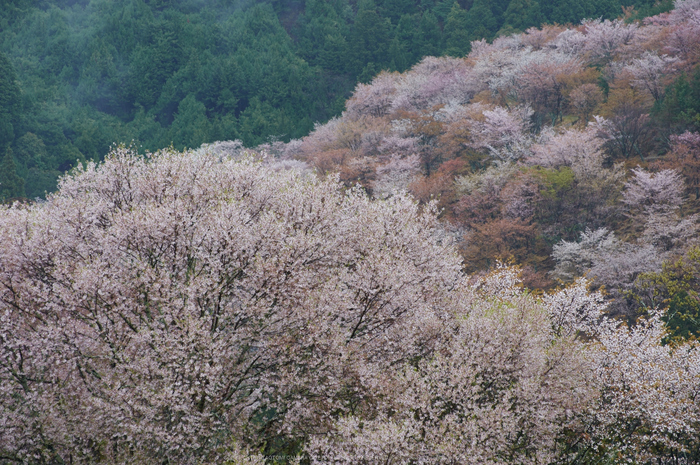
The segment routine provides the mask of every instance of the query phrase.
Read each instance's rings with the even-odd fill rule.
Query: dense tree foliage
[[[0,206],[0,461],[30,463],[263,463],[284,462],[299,455],[305,463],[390,464],[419,463],[599,463],[610,457],[628,461],[698,459],[700,352],[689,345],[662,346],[663,328],[658,313],[630,328],[604,316],[603,294],[589,292],[583,279],[559,291],[537,297],[521,287],[515,269],[501,267],[481,278],[464,275],[457,250],[436,216],[435,202],[422,207],[405,193],[374,201],[361,188],[345,189],[335,176],[322,180],[296,161],[268,158],[266,165],[241,152],[240,144],[221,144],[182,154],[167,149],[144,158],[127,148],[116,148],[102,164],[76,169],[45,202]]]
[[[406,189],[421,201],[438,200],[445,220],[458,240],[468,271],[487,270],[499,260],[513,260],[523,266],[524,280],[529,287],[546,289],[587,274],[595,286],[604,286],[611,303],[609,312],[634,319],[645,311],[638,295],[640,274],[662,272],[662,264],[680,258],[698,238],[698,162],[700,143],[696,100],[699,72],[700,5],[694,0],[678,1],[673,11],[648,18],[644,23],[595,19],[574,27],[548,26],[488,41],[472,41],[469,56],[463,58],[426,58],[404,74],[384,72],[367,85],[358,85],[341,118],[331,120],[294,145],[296,154],[323,172],[339,172],[342,180],[350,185],[359,182],[380,198]],[[466,17],[456,3],[447,14],[453,22]]]
[[[28,137],[45,148],[44,153],[33,153],[29,159],[16,159],[27,184],[27,194],[33,197],[52,189],[57,174],[85,160],[100,160],[115,142],[132,140],[146,150],[171,145],[182,148],[220,139],[240,139],[252,146],[273,137],[288,139],[306,134],[314,121],[327,119],[334,113],[333,98],[345,99],[345,78],[331,78],[299,57],[296,46],[282,26],[272,5],[235,2],[153,2],[133,1],[121,2],[100,1],[20,5],[0,12],[8,26],[3,28],[0,61],[0,145],[13,144],[17,154]]]
[[[4,151],[14,138],[14,125],[16,125],[19,118],[20,102],[20,90],[16,80],[16,76],[13,67],[5,55],[0,52],[0,150]]]
[[[2,2],[0,65],[0,212],[0,461],[27,463],[388,463],[700,463],[699,255],[700,201],[700,0],[633,7],[605,2],[344,0],[179,2],[78,0],[64,3]],[[133,140],[131,147],[117,146],[99,163],[112,141]],[[56,189],[45,201],[21,201]],[[344,93],[359,81],[347,103]]]
[[[700,336],[700,248],[694,247],[688,251],[686,255],[674,261],[664,264],[662,271],[655,273],[647,273],[640,276],[640,284],[636,296],[646,307],[666,306],[668,309],[664,318],[669,329],[665,342],[681,343],[686,340],[697,340]]]
[[[26,195],[32,199],[54,189],[57,176],[82,161],[102,159],[113,142],[135,143],[144,149],[197,147],[205,141],[241,139],[248,147],[275,139],[286,141],[306,135],[314,125],[339,114],[356,81],[367,83],[382,70],[405,71],[426,56],[464,56],[470,49],[472,40],[487,39],[552,22],[578,22],[587,17],[616,18],[631,4],[626,0],[594,0],[541,4],[535,1],[378,0],[374,1],[324,0],[219,0],[205,3],[198,0],[112,2],[104,0],[21,2],[4,0],[0,5],[0,154],[10,144],[17,158],[26,135],[44,148],[33,160],[15,158],[19,175],[24,179]],[[683,82],[678,83],[677,97],[660,102],[659,112],[686,121],[693,113],[678,117],[677,106],[689,105],[683,98]],[[643,0],[633,3],[641,12],[649,9],[651,2]]]
[[[17,173],[15,162],[13,155],[12,150],[8,148],[0,163],[0,200],[13,200],[24,197],[24,181]]]

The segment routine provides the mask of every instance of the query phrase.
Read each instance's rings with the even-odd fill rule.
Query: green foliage
[[[313,17],[308,20],[307,37],[314,26],[321,31],[322,46],[310,45],[312,66],[303,59],[268,2],[209,2],[206,7],[190,2],[161,2],[92,0],[71,5],[40,7],[28,3],[0,13],[1,18],[15,21],[0,33],[0,147],[10,145],[26,154],[24,135],[31,134],[43,143],[42,155],[23,157],[17,168],[32,196],[53,188],[57,174],[87,159],[100,160],[113,142],[134,142],[143,150],[154,150],[171,143],[187,148],[218,139],[241,138],[251,145],[265,141],[272,135],[285,139],[304,136],[316,121],[324,121],[342,109],[337,98],[344,100],[354,84],[345,77],[338,78],[311,67],[321,65],[336,73],[345,73],[347,61],[348,1],[309,2],[310,7],[326,13],[325,23]]]
[[[4,54],[0,51],[0,151],[4,152],[5,148],[14,138],[14,125],[16,125],[19,114],[20,104],[20,90],[17,84],[14,70],[10,62]]]
[[[394,37],[389,51],[390,59],[393,63],[393,69],[400,71],[404,71],[408,69],[422,57],[419,53],[418,45],[419,37],[419,24],[421,20],[421,16],[417,14],[409,15],[406,14],[401,17],[396,27]]]
[[[673,9],[674,5],[674,0],[665,0],[661,1],[637,2],[633,5],[623,1],[624,6],[635,6],[635,12],[628,19],[628,21],[640,21],[645,18],[667,12]]]
[[[614,19],[622,14],[622,5],[619,0],[555,0],[553,1],[543,2],[539,5],[545,18],[547,23],[568,24],[576,24],[585,18],[593,18]]]
[[[56,170],[43,170],[35,168],[28,169],[28,172],[26,178],[26,184],[25,188],[27,197],[30,199],[43,198],[48,193],[50,193],[56,190],[58,177],[61,175],[61,172]]]
[[[397,24],[400,18],[404,15],[414,14],[418,12],[418,6],[414,0],[380,0],[378,11],[384,17],[390,19],[393,24]]]
[[[504,23],[517,31],[524,31],[531,27],[534,27],[545,22],[539,4],[536,0],[511,0],[504,14]]]
[[[305,11],[299,18],[297,28],[297,49],[302,57],[313,65],[318,65],[339,74],[345,73],[348,48],[346,39],[349,29],[349,25],[345,16],[349,8],[347,1],[337,2],[330,2],[322,0],[307,0]]]
[[[540,194],[544,197],[550,199],[556,199],[561,197],[563,192],[571,189],[575,180],[575,175],[573,171],[570,167],[565,166],[557,169],[547,169],[543,168],[535,170],[536,175],[539,179],[542,187]]]
[[[470,50],[470,45],[469,20],[467,11],[462,8],[456,0],[446,20],[444,29],[445,47],[444,54],[457,57],[466,56]]]
[[[250,146],[264,142],[267,135],[275,134],[276,131],[279,131],[284,124],[284,115],[278,110],[276,111],[268,102],[262,102],[259,98],[254,98],[249,106],[241,115],[239,120],[242,134],[243,134],[242,140],[245,145]]]
[[[420,20],[417,33],[414,37],[414,42],[413,46],[420,57],[427,56],[432,56],[439,55],[442,41],[442,32],[438,24],[438,19],[432,12],[428,11],[423,14]]]
[[[475,0],[474,4],[469,10],[465,19],[465,24],[469,34],[470,40],[476,40],[484,38],[491,39],[499,28],[497,20],[490,8],[487,0]]]
[[[183,53],[178,32],[172,24],[165,23],[156,25],[151,38],[146,44],[138,45],[134,52],[131,80],[132,98],[134,104],[148,108],[152,108],[158,100],[162,86],[179,68]]]
[[[189,94],[186,98],[181,101],[178,107],[178,111],[172,124],[170,129],[172,142],[173,146],[179,150],[184,149],[188,144],[192,144],[190,148],[196,148],[208,140],[211,131],[209,119],[207,119],[205,105],[198,101],[193,94]]]
[[[452,7],[456,0],[439,0],[432,9],[433,14],[441,21],[445,21],[447,17],[450,14]]]
[[[388,56],[388,52],[390,41],[390,24],[388,20],[381,18],[375,10],[371,10],[363,9],[357,15],[353,27],[350,33],[349,50],[349,68],[354,75],[359,76],[371,62],[375,68],[373,71],[377,72],[389,64]]]
[[[700,246],[689,249],[685,256],[673,262],[665,263],[661,272],[641,274],[638,280],[640,289],[633,297],[647,307],[659,306],[666,309],[663,318],[669,332],[663,342],[674,344],[690,340],[696,340],[700,338]]]
[[[16,173],[26,181],[27,194],[32,197],[52,188],[58,174],[85,160],[101,160],[112,143],[134,143],[142,150],[155,150],[164,146],[190,147],[215,140],[237,138],[254,145],[273,138],[284,140],[305,136],[316,122],[323,122],[340,113],[356,82],[368,82],[383,69],[405,71],[428,55],[464,56],[470,51],[471,41],[516,31],[549,22],[579,21],[584,17],[613,17],[621,12],[619,0],[559,0],[540,4],[537,0],[293,0],[217,0],[212,2],[155,0],[41,2],[0,0],[0,154],[10,145],[17,155]],[[685,100],[685,87],[696,88],[696,79],[677,83],[659,111],[689,126],[699,110],[692,100]],[[27,143],[34,136],[45,147],[35,155],[25,155]],[[632,3],[651,12],[651,0]]]
[[[24,188],[24,180],[16,173],[16,166],[12,150],[8,148],[5,153],[0,164],[0,202],[9,200],[15,198],[25,197]]]
[[[667,342],[697,339],[700,335],[700,301],[696,292],[688,291],[680,291],[672,296],[669,302],[664,320],[671,334],[667,339]]]
[[[677,132],[681,132],[684,130],[696,130],[700,129],[700,66],[697,66],[689,79],[684,72],[676,79],[676,81],[667,87],[666,92],[663,98],[656,102],[652,114],[662,126],[670,126]]]

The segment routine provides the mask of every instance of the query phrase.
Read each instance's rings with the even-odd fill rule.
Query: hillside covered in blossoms
[[[103,160],[79,162],[46,198],[0,205],[0,463],[225,464],[700,464],[700,198],[700,0],[677,0],[669,11],[642,18],[629,9],[626,19],[601,17],[572,26],[548,25],[507,29],[505,21],[485,40],[454,40],[465,52],[426,57],[406,69],[384,71],[356,87],[341,113],[300,138],[254,145],[235,140],[206,143],[193,150],[164,149],[144,152],[137,144],[113,146]]]
[[[384,72],[367,85],[359,84],[341,117],[319,126],[307,137],[287,144],[260,147],[279,155],[303,161],[320,173],[338,173],[346,185],[360,184],[375,198],[387,198],[404,189],[421,202],[437,201],[441,219],[457,242],[468,272],[486,271],[499,260],[520,264],[527,287],[546,290],[584,275],[606,290],[616,314],[633,316],[660,302],[656,282],[663,263],[675,262],[697,246],[700,176],[700,3],[677,2],[675,10],[637,22],[589,20],[574,28],[547,26],[494,40],[473,42],[467,58],[427,57],[405,74]],[[686,257],[683,266],[698,266],[693,258]]]

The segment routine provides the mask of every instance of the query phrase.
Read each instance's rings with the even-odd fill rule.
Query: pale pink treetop
[[[597,20],[586,20],[582,24],[586,38],[583,50],[584,53],[588,55],[593,62],[605,62],[613,58],[614,56],[623,46],[631,43],[635,37],[638,27],[635,23],[627,24],[623,21],[618,19],[612,21],[595,19]]]
[[[684,183],[680,174],[674,170],[662,170],[656,173],[652,173],[638,167],[632,170],[632,177],[625,185],[623,196],[623,201],[630,209],[641,208],[648,214],[659,211],[675,210],[683,203]]]
[[[496,107],[492,110],[483,111],[483,121],[473,120],[470,125],[471,131],[471,141],[470,146],[477,149],[487,149],[493,158],[503,161],[514,161],[524,156],[527,152],[532,141],[528,130],[530,123],[529,118],[533,111],[527,107],[516,108],[510,111],[502,107]]]
[[[430,208],[421,214],[416,203],[400,193],[383,202],[372,202],[358,189],[344,192],[334,178],[324,181],[292,169],[273,171],[247,157],[236,160],[200,151],[182,155],[164,151],[143,159],[120,147],[100,166],[90,165],[61,180],[60,190],[41,205],[3,207],[0,218],[0,379],[3,454],[34,462],[50,453],[88,463],[97,453],[114,463],[162,460],[219,462],[248,444],[257,448],[262,440],[252,419],[272,407],[282,412],[269,427],[279,431],[324,430],[329,410],[343,408],[347,393],[358,400],[373,396],[362,379],[379,375],[391,365],[428,351],[441,324],[443,293],[461,279],[457,254],[431,237],[437,221]]]

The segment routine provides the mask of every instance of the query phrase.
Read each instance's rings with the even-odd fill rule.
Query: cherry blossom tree
[[[599,136],[608,140],[608,144],[612,153],[628,159],[632,156],[639,156],[644,160],[644,155],[653,137],[653,129],[650,124],[649,115],[644,108],[634,103],[634,98],[626,91],[627,95],[621,96],[622,102],[615,110],[613,117],[609,119],[599,116],[595,116],[594,126],[598,131]]]
[[[671,137],[671,151],[657,164],[662,168],[676,169],[683,175],[688,195],[693,195],[696,199],[700,198],[700,133],[694,133],[686,132],[679,135],[675,135]]]
[[[373,185],[373,195],[377,198],[386,198],[399,193],[403,191],[407,191],[409,186],[416,178],[419,174],[420,162],[420,157],[416,155],[411,155],[404,158],[400,158],[394,154],[387,163],[377,168],[377,179]]]
[[[670,57],[666,55],[660,56],[647,51],[640,57],[633,60],[625,69],[633,76],[632,86],[640,87],[646,90],[653,97],[655,101],[659,101],[663,96],[664,87],[663,76],[669,72],[672,65],[678,61],[677,57]]]
[[[584,275],[597,286],[605,286],[612,301],[610,310],[611,314],[634,318],[637,310],[632,300],[628,299],[627,292],[634,289],[636,279],[643,273],[660,271],[664,255],[653,244],[645,243],[634,244],[622,241],[616,237],[614,233],[604,228],[593,230],[588,229],[580,234],[580,241],[562,241],[554,246],[552,255],[558,264],[551,273],[553,278],[568,282]]]
[[[578,277],[583,276],[594,264],[599,258],[611,255],[619,246],[619,240],[616,239],[613,233],[604,228],[593,231],[587,230],[581,233],[580,240],[576,242],[562,241],[554,246],[553,251],[553,257],[557,261],[557,265],[555,269],[552,273],[554,277],[563,281],[571,281]]]
[[[560,32],[552,44],[555,47],[562,52],[570,56],[577,56],[582,53],[586,45],[586,37],[584,33],[577,29],[567,29]]]
[[[544,61],[538,60],[524,67],[523,72],[517,79],[518,85],[518,94],[524,102],[532,106],[536,114],[537,122],[546,115],[551,116],[552,126],[561,117],[568,80],[571,76],[581,71],[581,61],[560,56],[556,60],[554,54],[549,54]]]
[[[598,344],[594,346],[593,356],[596,374],[601,386],[600,395],[596,407],[589,412],[590,439],[586,447],[589,451],[607,449],[619,456],[632,458],[639,463],[660,460],[681,461],[694,455],[688,446],[696,448],[699,408],[697,397],[700,386],[697,381],[700,371],[700,353],[690,345],[675,348],[661,343],[665,333],[659,312],[653,312],[648,318],[640,321],[632,328],[613,324],[599,325],[597,334]]]
[[[643,460],[650,445],[674,452],[697,433],[697,351],[660,347],[654,321],[629,330],[605,318],[601,296],[587,293],[585,281],[541,298],[522,288],[516,269],[501,267],[485,277],[468,277],[432,203],[420,206],[400,191],[385,200],[371,200],[361,188],[345,189],[333,175],[321,180],[307,171],[269,168],[265,162],[241,155],[233,158],[200,150],[182,154],[166,150],[143,158],[124,147],[115,149],[103,164],[82,166],[61,181],[60,190],[41,204],[4,206],[0,212],[0,447],[3,459],[22,462],[125,463],[262,463],[265,459],[250,452],[302,454],[313,463],[403,463],[408,458],[424,463],[555,462],[588,448],[616,447],[626,460]]]
[[[499,104],[505,105],[507,99],[515,95],[516,79],[522,72],[523,67],[544,53],[533,53],[529,48],[523,49],[496,49],[490,46],[480,50],[474,51],[469,55],[475,60],[473,71],[478,80],[486,84],[492,96],[496,97]]]
[[[524,160],[539,176],[541,189],[548,194],[541,197],[535,208],[537,222],[546,224],[550,232],[557,234],[564,238],[573,239],[570,235],[571,228],[579,229],[583,227],[596,228],[607,225],[610,220],[614,220],[620,208],[617,204],[625,177],[625,170],[621,164],[609,165],[602,149],[605,141],[599,138],[595,128],[589,127],[582,131],[570,129],[557,133],[551,131],[540,135],[538,143],[531,147],[532,154]]]
[[[142,158],[123,146],[114,150],[103,165],[85,165],[61,181],[60,191],[44,202],[0,208],[0,461],[30,463],[264,463],[258,453],[296,455],[312,463],[553,463],[658,462],[692,463],[699,447],[700,351],[685,342],[668,348],[656,310],[633,307],[627,295],[639,287],[638,276],[660,271],[662,262],[684,251],[698,236],[697,198],[700,193],[700,136],[694,132],[671,137],[671,150],[647,170],[612,163],[623,156],[629,166],[655,149],[653,103],[663,100],[666,80],[700,62],[700,0],[677,0],[673,11],[638,23],[589,19],[576,27],[547,26],[511,36],[473,42],[468,58],[428,57],[404,74],[382,72],[369,84],[359,84],[341,116],[319,125],[301,141],[271,141],[249,152],[237,141],[213,143],[183,154],[167,150]],[[498,259],[515,259],[546,288],[547,275],[560,281],[563,289],[529,293],[515,269],[497,265]]]
[[[637,223],[643,225],[643,240],[660,248],[665,251],[677,248],[684,249],[694,241],[698,228],[698,215],[680,216],[680,207],[684,200],[685,185],[682,178],[676,170],[662,170],[656,173],[650,173],[640,168],[632,169],[633,176],[625,186],[623,194],[623,201],[630,210],[630,214]]]
[[[325,430],[329,411],[339,416],[376,395],[364,380],[374,378],[396,364],[429,351],[441,326],[440,295],[461,278],[456,253],[431,237],[437,220],[429,208],[423,213],[403,194],[384,202],[372,202],[358,189],[344,192],[334,178],[323,181],[294,170],[274,171],[248,158],[233,159],[201,151],[184,154],[163,151],[144,159],[120,147],[101,166],[89,165],[62,180],[59,192],[40,205],[3,207],[0,218],[0,378],[1,456],[27,462],[53,461],[93,462],[100,457],[113,463],[219,461],[235,460],[250,446],[268,453],[285,443],[291,448],[301,436]]]
[[[599,138],[595,127],[590,127],[582,131],[570,129],[559,133],[549,133],[543,134],[538,143],[533,145],[531,149],[532,153],[526,160],[526,164],[552,168],[567,166],[571,167],[588,164],[591,160],[595,163],[603,163],[601,150],[606,140]]]
[[[660,344],[663,331],[657,314],[630,329],[605,316],[605,300],[600,293],[589,293],[586,280],[579,280],[571,286],[538,299],[519,289],[517,273],[512,269],[501,268],[486,277],[466,283],[459,301],[460,316],[451,328],[442,352],[394,371],[392,383],[376,386],[388,390],[371,412],[361,412],[337,420],[331,434],[312,438],[308,448],[312,463],[405,463],[408,459],[420,463],[576,463],[582,460],[601,461],[611,457],[630,462],[681,456],[697,430],[698,352],[690,345],[676,350]]]
[[[578,411],[589,402],[592,390],[573,388],[586,386],[591,372],[587,360],[575,356],[573,349],[580,346],[571,337],[553,337],[553,327],[541,321],[550,319],[547,306],[518,288],[518,279],[515,270],[502,268],[489,276],[464,285],[457,307],[447,307],[459,314],[450,329],[442,351],[413,365],[409,364],[395,371],[392,383],[382,387],[389,390],[385,398],[368,417],[357,415],[339,420],[333,434],[313,439],[309,448],[313,463],[404,463],[408,459],[421,463],[488,463],[494,461],[526,463],[548,463],[557,457],[557,431],[576,426],[568,420],[567,411]],[[566,308],[577,304],[567,301]]]
[[[639,167],[632,170],[632,177],[625,185],[625,190],[623,196],[623,201],[630,209],[641,209],[647,215],[657,212],[665,212],[676,209],[682,204],[684,189],[683,181],[679,173],[673,170],[663,170],[656,173],[651,173]]]
[[[377,117],[385,115],[390,110],[396,89],[397,73],[392,73],[383,72],[374,78],[370,84],[358,84],[352,97],[346,104],[346,115],[349,119],[354,120],[366,115]]]
[[[530,46],[535,50],[539,50],[549,46],[553,46],[560,34],[565,30],[563,27],[559,26],[543,24],[540,28],[534,27],[529,28],[522,34],[519,37],[521,43],[526,46]]]
[[[466,103],[477,93],[484,88],[484,83],[480,81],[462,59],[447,57],[426,57],[409,71],[400,77],[396,85],[396,95],[392,104],[392,110],[419,111],[429,110],[436,106],[452,103]]]
[[[470,146],[476,149],[487,149],[491,157],[499,161],[506,162],[514,161],[527,154],[531,139],[528,131],[530,123],[529,119],[533,111],[528,107],[516,108],[513,112],[501,107],[497,107],[492,110],[483,110],[483,121],[475,120],[471,123],[471,141]]]
[[[582,23],[585,35],[585,41],[583,50],[591,62],[599,64],[608,62],[618,53],[623,46],[631,43],[636,35],[638,28],[636,23],[627,24],[622,20],[617,19],[613,21],[595,19],[597,20],[587,20]]]
[[[700,32],[700,6],[696,0],[679,0],[674,3],[674,10],[670,12],[666,20],[673,26],[670,32],[667,48],[670,52],[680,55],[683,60],[690,63],[697,63],[700,56],[699,43],[698,39]]]
[[[698,49],[698,34],[700,31],[700,13],[696,12],[690,20],[684,21],[673,25],[669,37],[665,50],[681,57],[685,62],[692,63],[697,63],[700,56]]]

